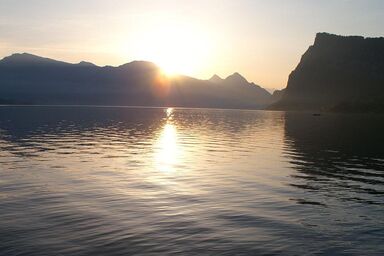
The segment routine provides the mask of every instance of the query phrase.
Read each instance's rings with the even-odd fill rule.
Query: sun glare
[[[170,75],[180,74],[193,75],[201,69],[209,60],[211,52],[211,43],[207,35],[204,34],[201,29],[197,29],[188,25],[179,25],[174,23],[170,23],[157,26],[140,33],[137,45],[135,50],[135,54],[142,59],[154,62],[162,69],[165,74]]]
[[[177,130],[175,125],[171,123],[172,119],[173,108],[169,108],[165,110],[167,121],[159,137],[158,142],[156,146],[155,165],[157,169],[163,172],[169,172],[174,170],[179,160],[180,156],[181,150],[178,145],[177,138]]]

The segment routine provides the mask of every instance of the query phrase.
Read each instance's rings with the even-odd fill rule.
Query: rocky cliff
[[[314,45],[309,47],[307,51],[302,57],[300,62],[297,67],[290,75],[287,87],[281,100],[269,107],[272,109],[285,110],[303,110],[368,111],[384,111],[384,38],[365,38],[357,36],[339,36],[326,33],[319,33],[316,37]]]

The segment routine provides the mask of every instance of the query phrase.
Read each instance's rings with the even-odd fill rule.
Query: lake
[[[229,110],[102,107],[44,107],[2,106],[0,113],[0,255],[228,255],[384,255],[384,119],[383,115],[325,114],[316,117],[310,113]]]

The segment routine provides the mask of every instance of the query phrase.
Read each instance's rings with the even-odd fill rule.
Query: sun
[[[184,74],[185,75],[196,75],[204,66],[209,60],[212,50],[212,44],[209,37],[201,30],[189,25],[173,23],[167,23],[147,29],[139,35],[135,49],[135,55],[141,59],[151,61],[158,65],[166,75]]]

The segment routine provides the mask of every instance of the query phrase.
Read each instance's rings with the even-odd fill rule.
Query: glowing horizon
[[[326,32],[344,35],[358,35],[374,37],[384,36],[381,25],[383,22],[384,2],[379,0],[309,1],[296,1],[275,0],[271,1],[251,0],[243,0],[179,1],[171,0],[153,1],[149,0],[137,1],[129,1],[116,0],[112,1],[90,0],[79,1],[69,0],[60,2],[45,0],[33,0],[26,2],[7,0],[0,0],[0,57],[8,56],[14,53],[25,52],[72,63],[83,61],[89,61],[100,66],[110,65],[115,66],[137,60],[151,61],[159,66],[168,74],[182,74],[201,79],[209,79],[214,73],[224,78],[237,71],[249,80],[266,88],[284,88],[290,73],[298,63],[301,56],[312,43],[317,32]]]

